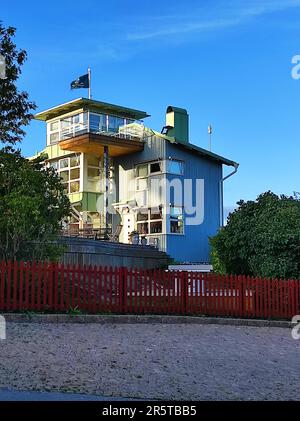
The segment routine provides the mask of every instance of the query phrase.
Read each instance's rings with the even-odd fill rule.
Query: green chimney
[[[166,113],[166,125],[169,129],[168,132],[168,136],[173,137],[178,141],[184,143],[189,143],[189,117],[187,111],[184,109],[171,106],[168,106]]]

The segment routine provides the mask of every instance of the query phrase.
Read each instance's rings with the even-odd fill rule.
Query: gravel
[[[0,389],[11,390],[55,391],[127,398],[179,400],[300,400],[300,341],[292,338],[290,329],[270,327],[245,327],[214,325],[162,324],[149,324],[145,325],[133,324],[61,324],[7,323],[7,340],[0,340]]]

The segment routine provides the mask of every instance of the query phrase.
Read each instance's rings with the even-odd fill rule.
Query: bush
[[[279,196],[269,191],[258,196],[257,201],[238,202],[239,207],[229,215],[226,226],[222,228],[216,236],[210,239],[212,250],[212,262],[216,271],[222,273],[242,274],[265,277],[300,278],[300,201],[283,195]]]

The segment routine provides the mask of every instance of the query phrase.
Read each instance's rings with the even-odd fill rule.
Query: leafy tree
[[[70,213],[70,201],[64,193],[60,179],[54,169],[44,167],[42,161],[45,157],[30,161],[21,156],[19,151],[13,150],[10,146],[0,150],[0,259],[51,259],[55,260],[61,253],[61,248],[55,241],[60,228],[60,221]]]
[[[0,79],[0,142],[14,144],[22,140],[23,136],[25,135],[24,128],[30,121],[33,117],[32,112],[36,108],[35,104],[28,99],[28,92],[18,91],[16,83],[21,73],[21,67],[26,59],[27,55],[24,50],[18,50],[12,39],[15,35],[16,28],[10,27],[6,28],[0,23],[0,55],[4,56],[6,67],[6,79]]]
[[[24,158],[19,151],[9,146],[0,150],[0,259],[56,259],[62,252],[61,247],[56,242],[61,220],[70,214],[70,204],[68,198],[64,195],[63,188],[59,177],[53,169],[44,167],[42,161],[45,157],[30,161]],[[4,57],[6,66],[6,79],[0,79],[0,142],[7,143],[13,145],[21,141],[25,133],[24,128],[33,117],[32,113],[36,107],[29,99],[28,93],[19,91],[16,84],[21,72],[21,68],[26,59],[27,55],[24,50],[18,50],[13,41],[16,29],[11,27],[6,28],[0,23],[0,55]]]
[[[227,225],[221,229],[217,235],[210,239],[212,250],[212,259],[215,270],[222,273],[242,274],[267,277],[295,278],[300,279],[300,201],[283,195],[279,196],[269,191],[258,196],[256,201],[241,201],[237,203],[239,207],[228,217]]]

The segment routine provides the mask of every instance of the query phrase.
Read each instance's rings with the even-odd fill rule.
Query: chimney
[[[168,136],[173,137],[178,141],[182,143],[189,143],[189,117],[187,111],[184,109],[171,106],[168,106],[166,113],[166,124],[169,128],[168,132]]]

